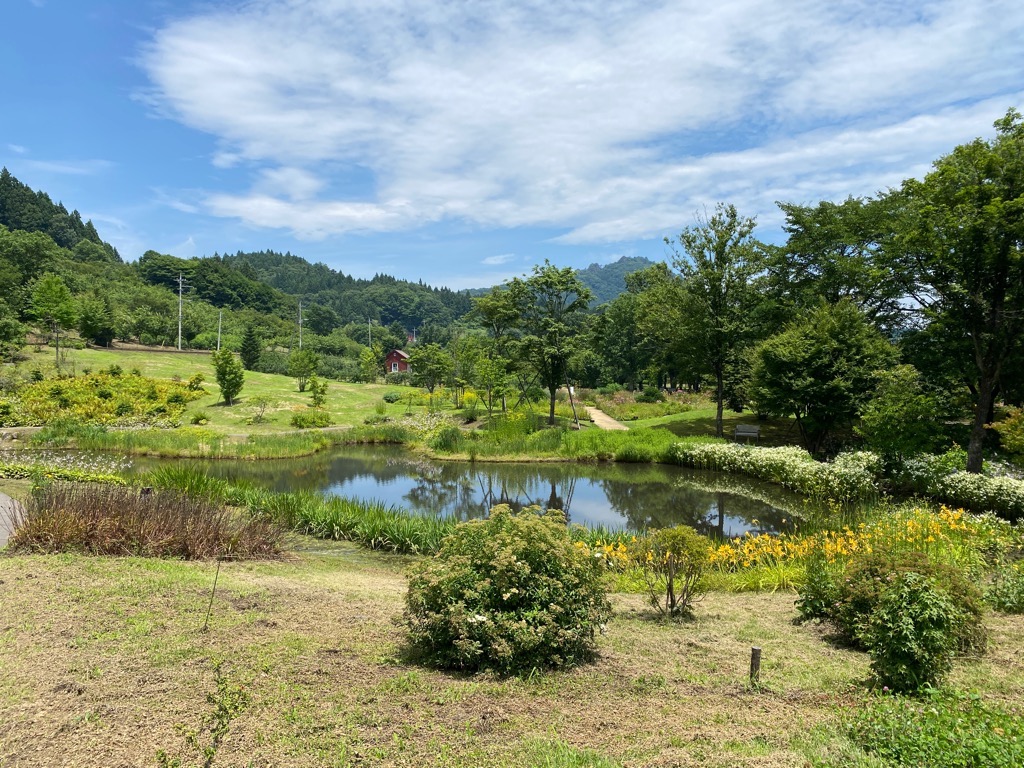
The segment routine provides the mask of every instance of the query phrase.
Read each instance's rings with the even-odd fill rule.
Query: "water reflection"
[[[398,448],[354,448],[293,460],[254,462],[207,462],[202,464],[211,474],[235,481],[244,480],[278,491],[308,490],[326,494],[378,500],[418,513],[454,517],[461,520],[483,517],[489,508],[502,502],[517,508],[533,504],[565,510],[573,523],[636,530],[686,523],[707,534],[726,538],[748,532],[775,532],[791,528],[793,518],[802,512],[803,501],[773,486],[716,474],[665,466],[619,464],[597,465],[565,464],[494,464],[426,461]]]

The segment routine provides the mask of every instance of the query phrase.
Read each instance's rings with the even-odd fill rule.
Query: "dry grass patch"
[[[616,616],[600,641],[598,662],[570,671],[522,679],[448,674],[404,664],[402,629],[392,621],[403,610],[405,559],[363,552],[350,545],[333,545],[319,554],[303,553],[282,561],[223,564],[208,633],[201,631],[214,573],[212,564],[67,555],[0,557],[0,766],[155,765],[159,748],[191,765],[200,764],[176,726],[198,728],[212,708],[206,696],[216,693],[215,663],[229,684],[244,689],[249,701],[230,722],[213,765],[292,766],[803,766],[799,743],[812,726],[830,723],[868,669],[864,655],[828,646],[815,626],[793,626],[792,595],[709,595],[692,622],[675,624],[652,621],[641,597],[615,596]],[[1020,696],[1023,675],[1011,659],[1024,637],[1024,619],[1009,616],[993,628],[994,650],[965,673],[1008,696]],[[745,684],[750,645],[763,647],[762,691],[753,691]]]

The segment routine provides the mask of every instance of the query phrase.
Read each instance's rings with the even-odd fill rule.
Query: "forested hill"
[[[74,210],[69,213],[62,203],[55,204],[45,192],[36,192],[13,176],[5,166],[0,173],[0,224],[8,229],[43,233],[49,236],[57,245],[74,253],[82,261],[121,261],[120,256],[115,248],[101,239],[91,220],[83,221],[78,211]]]
[[[327,308],[336,315],[339,324],[376,320],[385,325],[397,323],[408,330],[425,325],[447,325],[469,312],[472,306],[468,292],[428,286],[421,282],[415,283],[379,274],[368,280],[355,278],[320,263],[313,264],[293,254],[263,251],[222,256],[223,263],[232,267],[239,273],[260,281],[275,289]]]
[[[622,256],[619,260],[605,265],[592,264],[585,269],[577,271],[579,278],[593,293],[592,307],[601,304],[611,301],[621,294],[626,290],[625,278],[628,275],[654,265],[655,263],[643,257],[632,257]]]

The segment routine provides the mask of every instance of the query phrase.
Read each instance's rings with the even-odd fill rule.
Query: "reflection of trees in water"
[[[462,520],[482,517],[496,504],[507,504],[516,509],[531,505],[564,510],[570,517],[576,495],[585,510],[606,504],[610,517],[617,514],[629,528],[638,529],[688,524],[707,534],[722,536],[744,530],[782,530],[802,503],[790,494],[782,494],[778,488],[745,478],[657,465],[611,464],[499,464],[426,461],[400,448],[375,446],[366,448],[353,448],[291,460],[186,462],[203,468],[212,475],[235,481],[246,481],[277,491],[343,489],[360,480],[364,489],[354,491],[371,497],[378,488],[378,498],[428,514],[449,515]]]
[[[775,531],[785,529],[787,513],[761,501],[726,492],[711,492],[678,482],[670,484],[656,483],[635,484],[618,481],[604,481],[602,485],[611,508],[626,518],[631,529],[661,528],[682,524],[689,525],[707,535],[725,537],[737,529],[759,531]]]
[[[415,476],[415,487],[404,497],[415,510],[442,515],[450,515],[463,520],[481,517],[497,504],[506,504],[517,510],[532,505],[563,510],[569,516],[577,478],[570,474],[547,474],[539,479],[536,472],[516,471],[508,466],[467,466],[443,465],[440,473],[424,472]]]

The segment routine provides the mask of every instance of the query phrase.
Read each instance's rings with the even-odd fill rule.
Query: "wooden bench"
[[[760,432],[760,427],[756,425],[746,425],[742,424],[736,426],[734,429],[734,439],[737,443],[742,438],[746,439],[748,443],[752,437],[759,444]]]

